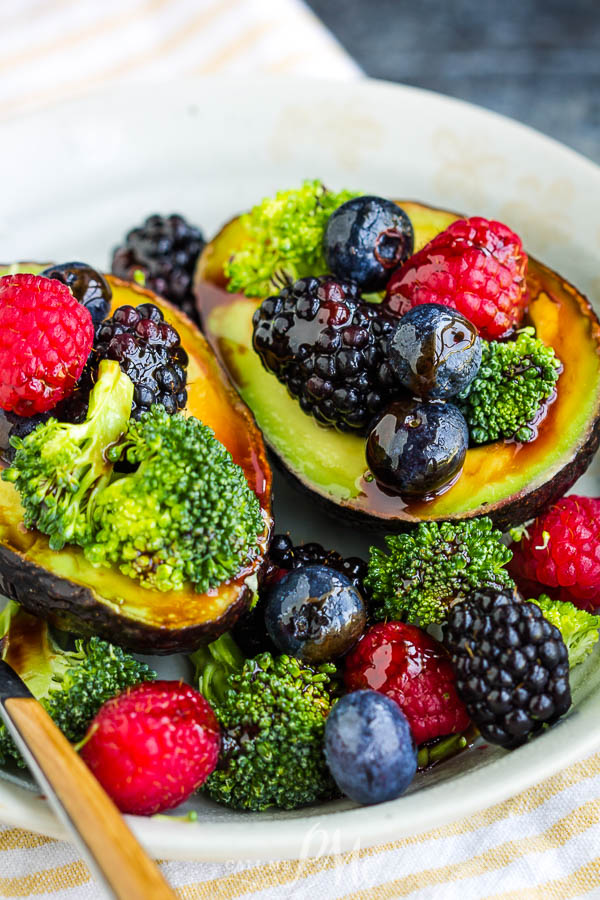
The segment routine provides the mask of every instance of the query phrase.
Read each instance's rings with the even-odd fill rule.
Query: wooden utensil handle
[[[67,816],[74,824],[103,878],[118,900],[174,900],[174,895],[155,864],[146,854],[128,827],[115,805],[44,709],[34,698],[19,697],[5,700],[5,706],[13,721],[27,743],[37,765],[55,792]]]

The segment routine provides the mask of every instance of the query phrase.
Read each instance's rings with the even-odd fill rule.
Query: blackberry
[[[367,562],[357,557],[344,558],[335,550],[326,550],[319,543],[313,542],[298,545],[294,545],[291,538],[287,533],[273,536],[266,561],[266,567],[263,571],[263,583],[272,584],[281,574],[279,570],[283,569],[287,571],[308,565],[323,565],[334,569],[347,576],[360,593],[365,597],[366,591],[363,580],[368,571]]]
[[[139,271],[143,274],[146,287],[175,304],[194,321],[200,324],[192,292],[192,282],[196,262],[205,244],[202,232],[196,227],[188,223],[181,215],[173,214],[165,217],[155,214],[148,217],[141,226],[135,227],[126,234],[125,243],[114,249],[112,261],[112,273],[126,280],[137,280]]]
[[[272,538],[261,574],[259,598],[252,610],[241,617],[234,627],[232,632],[237,643],[249,657],[265,651],[275,653],[279,652],[267,634],[264,619],[266,600],[269,589],[277,583],[286,572],[307,565],[323,565],[342,573],[348,578],[367,602],[371,596],[364,584],[364,579],[367,573],[367,562],[357,557],[344,558],[334,550],[326,550],[317,542],[295,545],[288,534],[277,534]]]
[[[516,592],[486,590],[475,593],[452,608],[444,630],[444,642],[451,655],[457,678],[457,690],[484,739],[507,748],[518,746],[545,725],[552,724],[569,709],[571,702],[567,648],[558,629],[545,619],[539,607],[520,598]]]
[[[306,413],[311,414],[321,423],[345,432],[364,433],[374,416],[382,410],[398,392],[398,384],[387,358],[387,345],[397,325],[397,321],[381,314],[376,307],[362,301],[357,284],[328,276],[303,278],[283,289],[278,295],[267,298],[254,313],[253,345],[266,368],[277,376]]]
[[[186,385],[188,356],[181,345],[178,331],[164,320],[162,312],[153,304],[145,303],[135,307],[126,305],[117,309],[111,318],[104,321],[97,330],[94,348],[95,366],[103,359],[112,359],[119,362],[122,370],[130,377],[134,384],[132,417],[137,418],[153,404],[162,404],[170,415],[185,406],[187,399]]]

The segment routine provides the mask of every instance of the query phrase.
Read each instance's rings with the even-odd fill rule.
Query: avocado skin
[[[445,518],[454,521],[466,520],[484,515],[490,517],[496,527],[505,532],[510,528],[534,519],[563,496],[588,469],[600,445],[600,418],[597,418],[585,441],[577,452],[575,457],[550,479],[533,491],[515,494],[496,503],[483,506],[463,514],[454,514]],[[303,494],[310,497],[311,502],[326,514],[340,522],[367,529],[380,534],[399,533],[410,531],[415,527],[417,521],[398,517],[388,518],[371,515],[341,501],[335,501],[312,489],[309,484],[303,482],[278,454],[270,448],[269,458],[274,467],[283,474],[290,483]]]
[[[31,560],[26,554],[0,543],[0,593],[20,604],[31,614],[48,621],[57,627],[84,636],[98,636],[131,651],[152,655],[161,655],[192,652],[201,645],[212,642],[231,628],[248,607],[254,593],[243,580],[236,584],[234,598],[221,615],[192,625],[167,627],[147,621],[136,620],[118,612],[91,588],[58,575]],[[260,577],[263,562],[250,576]],[[268,545],[268,533],[264,538],[264,545]],[[140,597],[147,592],[139,587]]]
[[[221,617],[194,626],[169,628],[155,626],[117,615],[111,608],[100,602],[91,589],[56,575],[31,561],[25,556],[0,543],[0,592],[19,603],[29,612],[63,629],[87,636],[98,635],[132,651],[153,655],[163,655],[181,652],[191,652],[203,644],[210,642],[230,629],[249,604],[253,592],[245,585],[240,589],[236,598]]]

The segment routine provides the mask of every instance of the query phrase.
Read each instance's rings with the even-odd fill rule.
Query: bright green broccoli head
[[[330,665],[315,670],[287,656],[274,657],[266,652],[245,662],[227,635],[191,656],[198,669],[199,687],[211,704],[221,726],[222,740],[221,756],[216,769],[202,788],[216,801],[235,808],[259,811],[273,806],[285,809],[292,809],[334,796],[337,792],[326,765],[323,749],[325,720],[331,706],[330,674],[335,668]]]
[[[599,638],[600,616],[595,616],[585,610],[580,609],[570,602],[559,601],[550,599],[547,595],[542,595],[538,598],[530,601],[539,606],[545,618],[552,624],[558,628],[561,633],[569,654],[569,664],[571,668],[582,662],[592,651]]]
[[[467,390],[460,395],[457,402],[468,424],[471,441],[476,444],[483,444],[503,438],[514,438],[524,443],[535,439],[535,419],[553,393],[563,367],[552,349],[536,338],[534,328],[524,328],[513,341],[483,343],[483,352],[481,365],[478,374]]]
[[[76,640],[72,649],[64,649],[58,635],[53,634],[46,623],[26,613],[15,603],[10,602],[0,617],[0,625],[2,656],[21,676],[36,699],[40,700],[54,721],[69,740],[75,742],[82,739],[90,723],[104,702],[136,683],[155,679],[156,675],[149,667],[121,649],[96,637]],[[20,755],[4,726],[0,726],[0,763],[12,759],[22,764]],[[66,635],[59,636],[68,639]]]
[[[20,495],[26,526],[48,535],[50,547],[59,551],[67,542],[80,543],[90,539],[89,511],[94,496],[111,477],[112,467],[104,452],[107,446],[117,441],[125,430],[130,416],[133,393],[133,385],[129,377],[122,372],[117,361],[101,361],[97,382],[91,392],[87,419],[81,424],[62,423],[51,417],[24,438],[10,438],[16,453],[12,466],[2,473],[3,479],[13,483]]]
[[[444,623],[451,605],[465,597],[472,590],[480,588],[500,588],[514,584],[505,567],[512,557],[512,553],[501,541],[502,533],[494,528],[490,519],[485,517],[462,522],[423,522],[410,533],[386,537],[387,551],[371,548],[366,584],[372,592],[375,607],[374,614],[379,619],[403,620],[424,626]]]
[[[135,470],[121,475],[116,473],[112,482],[97,493],[91,516],[93,536],[83,547],[86,555],[93,564],[115,565],[125,574],[140,581],[144,587],[162,590],[179,590],[189,581],[202,593],[235,576],[259,549],[257,542],[265,527],[258,499],[248,485],[244,473],[210,429],[194,418],[168,414],[160,405],[141,415],[140,421],[132,420],[124,439],[109,450],[108,455],[113,462],[125,460]]]
[[[252,297],[265,297],[281,286],[281,282],[324,273],[327,269],[323,253],[323,238],[327,221],[332,212],[345,202],[359,194],[348,191],[330,192],[318,181],[306,181],[301,188],[278,192],[274,198],[267,198],[242,217],[242,223],[249,238],[225,265],[225,273],[229,280],[228,289],[233,292],[240,292]]]

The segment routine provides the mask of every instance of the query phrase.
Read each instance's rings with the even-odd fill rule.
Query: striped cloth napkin
[[[166,877],[185,900],[251,897],[272,900],[291,897],[356,898],[439,898],[527,900],[600,895],[600,754],[583,760],[525,793],[465,820],[375,848],[357,848],[350,853],[301,861],[208,863],[161,862]],[[0,119],[116,84],[156,81],[206,73],[246,74],[250,72],[315,76],[344,79],[361,73],[308,9],[297,0],[22,0],[4,0],[0,5],[0,30],[3,50],[0,56]],[[21,898],[46,896],[59,900],[96,900],[101,894],[73,845],[12,828],[0,828],[0,897]]]

